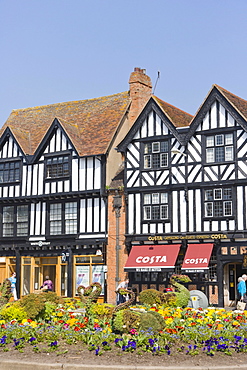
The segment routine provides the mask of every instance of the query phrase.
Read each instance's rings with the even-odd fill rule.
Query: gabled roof
[[[247,117],[247,101],[239,97],[225,89],[219,86],[220,85],[213,84],[211,88],[203,102],[200,106],[193,119],[190,124],[190,128],[185,138],[185,143],[189,141],[194,134],[197,128],[202,121],[209,110],[211,105],[215,102],[215,100],[219,101],[229,112],[237,121],[242,128],[247,132],[247,123],[246,125]]]
[[[131,141],[141,126],[148,112],[149,112],[153,109],[156,113],[160,115],[163,120],[165,121],[168,128],[173,134],[177,139],[177,140],[182,142],[183,135],[179,135],[178,131],[175,129],[178,127],[189,127],[190,122],[193,118],[193,116],[165,102],[153,95],[148,101],[133,125],[126,136],[118,146],[118,151],[123,152],[125,151],[128,145]]]
[[[193,117],[192,115],[187,113],[172,105],[162,100],[155,96],[153,96],[153,97],[160,106],[161,108],[168,117],[175,127],[180,127],[189,126],[190,123]]]
[[[246,120],[247,120],[247,101],[239,97],[225,89],[216,84],[212,86],[215,86],[224,96]]]
[[[78,152],[79,155],[82,156],[106,153],[109,144],[119,124],[130,104],[129,92],[124,92],[118,94],[92,99],[68,102],[30,108],[13,110],[1,130],[0,135],[8,127],[10,128],[23,151],[27,154],[32,155],[34,154],[55,118],[57,118]]]

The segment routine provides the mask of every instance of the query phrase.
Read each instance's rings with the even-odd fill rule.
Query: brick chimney
[[[132,125],[152,94],[152,83],[150,77],[146,75],[146,69],[136,68],[135,67],[134,72],[131,73],[129,81],[130,96],[131,100],[131,105],[129,113],[129,117],[130,127]]]

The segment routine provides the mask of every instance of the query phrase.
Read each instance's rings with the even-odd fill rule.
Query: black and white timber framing
[[[118,145],[118,150],[125,154],[125,189],[128,207],[126,233],[126,241],[130,248],[132,244],[144,243],[150,240],[161,240],[165,243],[180,240],[185,247],[188,240],[201,243],[207,239],[214,241],[218,264],[217,271],[219,281],[219,304],[223,305],[223,269],[225,264],[233,261],[241,263],[243,257],[238,250],[237,256],[221,256],[220,246],[224,245],[228,248],[232,245],[247,245],[247,126],[247,122],[243,114],[222,93],[215,84],[188,127],[175,127],[170,118],[159,105],[155,99],[151,98],[123,141]],[[166,142],[166,155],[167,163],[152,166],[152,155],[160,150],[161,142]],[[217,136],[218,144],[212,144],[211,153],[219,153],[217,146],[224,145],[219,158],[208,160],[207,155],[207,140],[212,142]],[[163,203],[157,199],[165,192],[167,199],[158,217],[156,211]],[[157,206],[152,218],[152,202],[151,198],[154,193],[154,202]],[[221,207],[220,201],[224,209],[214,214],[212,208]],[[221,194],[225,194],[226,202]],[[159,236],[153,239],[149,236]],[[222,145],[221,140],[226,140]]]

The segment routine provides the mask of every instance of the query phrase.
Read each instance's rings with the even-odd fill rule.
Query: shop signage
[[[38,242],[31,242],[30,245],[36,246],[34,245],[39,246],[41,247],[45,245],[50,245],[50,242],[40,241],[36,241]]]
[[[167,260],[166,256],[148,256],[142,257],[144,256],[138,256],[136,259],[136,263],[145,263],[143,264],[147,263],[150,264],[158,262],[159,263],[163,262],[167,262]]]
[[[247,254],[244,254],[243,256],[243,260],[242,267],[243,269],[247,269]]]
[[[135,271],[138,272],[160,272],[163,270],[160,268],[136,268]]]
[[[154,241],[173,240],[181,240],[186,239],[184,240],[205,239],[226,239],[229,237],[225,234],[221,234],[221,233],[219,234],[212,234],[194,235],[180,235],[162,236],[148,236],[148,241]]]

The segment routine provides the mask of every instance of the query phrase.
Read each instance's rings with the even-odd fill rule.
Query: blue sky
[[[128,78],[135,67],[145,68],[155,85],[158,70],[160,77],[154,95],[194,115],[214,82],[247,100],[247,78],[246,74],[247,58],[246,46],[247,34],[247,0],[81,0],[0,0],[0,127],[6,121],[12,109],[23,108],[75,100],[80,100],[109,95],[128,90]]]

